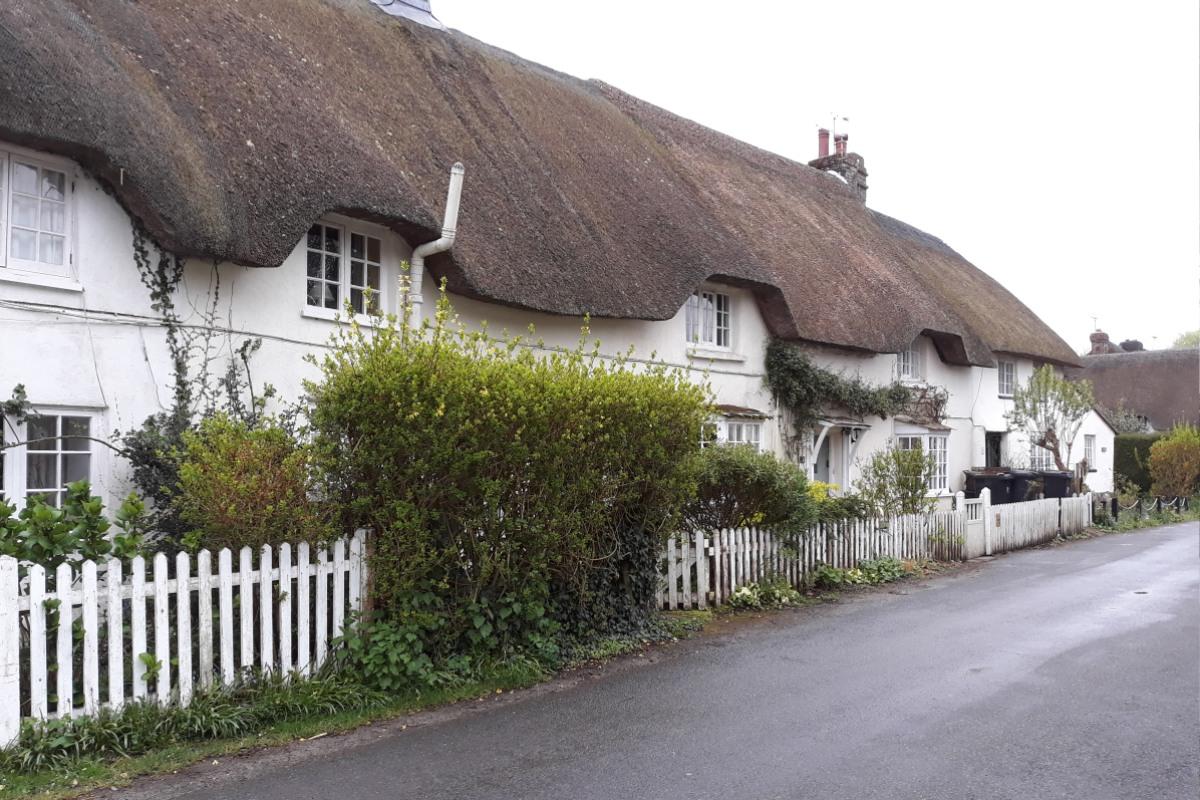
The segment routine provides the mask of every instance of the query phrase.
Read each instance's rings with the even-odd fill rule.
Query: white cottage
[[[606,352],[668,361],[711,383],[718,404],[720,440],[749,443],[801,462],[817,478],[848,487],[863,456],[890,443],[934,452],[939,470],[929,492],[949,497],[969,467],[1029,463],[1040,455],[1005,422],[1012,391],[1039,364],[1078,365],[1071,349],[1013,295],[937,239],[866,207],[866,169],[841,136],[809,166],[768,153],[647,104],[602,83],[571,78],[421,19],[398,18],[367,0],[283,0],[265,7],[224,0],[195,3],[97,1],[84,13],[68,0],[0,6],[0,228],[0,393],[23,383],[39,418],[4,424],[6,447],[0,488],[8,499],[59,491],[65,482],[87,476],[112,501],[130,488],[124,462],[99,442],[173,406],[174,351],[185,344],[193,377],[207,369],[209,390],[247,341],[263,341],[249,362],[252,381],[294,399],[313,370],[302,358],[326,345],[345,302],[362,314],[373,296],[385,313],[399,310],[401,269],[416,247],[439,238],[449,166],[461,160],[467,171],[453,248],[428,254],[413,298],[427,314],[443,279],[463,320],[520,333],[533,324],[546,347],[573,346],[585,313]],[[797,431],[764,382],[766,346],[774,338],[803,349],[815,363],[883,386],[899,379],[938,401],[936,412],[871,418],[828,406],[815,426]],[[1102,491],[1111,480],[1111,431],[1099,424],[1076,443],[1073,461],[1087,448]]]

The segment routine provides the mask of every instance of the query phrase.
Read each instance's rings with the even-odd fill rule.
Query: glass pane
[[[79,417],[63,416],[62,421],[62,449],[70,451],[91,451],[90,442],[85,438],[74,438],[90,436],[90,419],[86,417]]]
[[[324,283],[325,296],[325,300],[324,304],[326,308],[335,309],[339,308],[338,295],[338,285],[331,283]]]
[[[310,252],[307,253],[307,275],[311,278],[319,278],[321,274],[322,257],[320,253]]]
[[[364,256],[364,236],[356,233],[351,233],[350,256],[353,259],[362,259]]]
[[[350,296],[353,309],[357,313],[364,313],[364,303],[363,290],[352,287]]]
[[[41,215],[40,226],[43,231],[61,233],[65,231],[65,204],[59,202],[43,201],[41,205]]]
[[[321,249],[322,241],[322,225],[313,225],[309,230],[307,236],[307,247],[311,249],[317,250]]]
[[[55,489],[60,485],[57,479],[57,471],[58,456],[51,454],[31,454],[27,454],[27,468],[26,487],[30,490]]]
[[[57,450],[57,416],[41,416],[34,418],[27,419],[26,438],[29,443],[26,449],[33,450]],[[44,441],[36,442],[34,440],[44,439]]]
[[[38,178],[38,170],[34,167],[14,161],[12,165],[12,188],[16,191],[36,196],[37,192]]]
[[[35,232],[13,227],[11,234],[11,244],[10,253],[15,258],[33,261],[37,256],[37,238]]]
[[[39,239],[39,261],[46,264],[60,265],[64,264],[65,248],[65,237],[49,234],[40,234]]]
[[[351,260],[351,272],[350,283],[354,286],[363,286],[364,270],[364,264],[360,261],[355,261]]]
[[[373,264],[368,266],[368,280],[367,285],[373,289],[378,291],[380,288],[380,267]]]
[[[322,303],[322,293],[323,295],[322,282],[310,280],[307,283],[307,304],[313,306],[320,306]]]
[[[335,255],[325,255],[325,279],[329,281],[340,281],[340,258]]]
[[[378,238],[368,237],[367,240],[367,259],[373,262],[379,262],[381,259],[381,242]]]
[[[63,455],[63,483],[68,484],[80,480],[90,480],[90,454]]]
[[[25,197],[15,194],[12,199],[12,220],[14,224],[35,228],[38,224],[38,201],[34,198]]]
[[[327,252],[340,253],[340,233],[339,229],[331,227],[325,227],[325,249]]]
[[[42,170],[41,192],[41,196],[51,200],[62,201],[65,196],[65,175],[61,172],[50,170]]]

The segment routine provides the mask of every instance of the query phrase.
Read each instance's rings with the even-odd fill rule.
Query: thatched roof
[[[1069,371],[1070,377],[1091,380],[1098,404],[1109,411],[1122,406],[1147,418],[1155,430],[1168,430],[1176,423],[1185,422],[1200,426],[1200,351],[1190,349],[1135,351],[1083,356],[1083,368]]]
[[[998,350],[1064,363],[1076,361],[1068,347],[1010,294],[935,238],[864,208],[836,178],[695,125],[598,83],[571,78],[451,31],[438,31],[381,13],[366,0],[143,0],[43,0],[0,5],[0,138],[73,157],[106,184],[163,246],[177,253],[267,267],[279,265],[314,219],[332,210],[361,215],[386,224],[414,242],[436,235],[448,165],[460,159],[468,168],[456,248],[429,264],[458,293],[556,314],[669,319],[699,282],[714,276],[753,288],[774,334],[881,353],[899,351],[919,332],[929,333],[952,362],[989,364]]]

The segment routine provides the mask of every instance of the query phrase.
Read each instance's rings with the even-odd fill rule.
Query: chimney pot
[[[821,127],[818,131],[819,152],[818,157],[823,158],[829,156],[829,148],[830,130]]]
[[[847,151],[847,146],[848,134],[838,134],[834,136],[836,154],[840,156],[845,156]]]

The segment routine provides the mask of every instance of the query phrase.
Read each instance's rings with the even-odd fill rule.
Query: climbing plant
[[[779,340],[774,340],[768,344],[766,356],[766,381],[778,401],[791,412],[795,431],[799,434],[808,430],[817,420],[822,409],[827,406],[840,406],[856,417],[875,416],[886,418],[905,410],[914,399],[911,390],[898,382],[883,386],[871,385],[858,376],[848,376],[816,365],[799,348]]]

